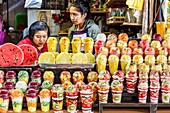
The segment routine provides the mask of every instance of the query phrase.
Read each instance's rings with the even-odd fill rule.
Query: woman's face
[[[84,14],[82,15],[79,11],[78,13],[78,9],[75,7],[71,6],[69,10],[70,14],[70,18],[73,24],[78,25],[84,23],[86,16],[86,14]]]
[[[43,47],[47,40],[48,36],[48,31],[46,30],[44,31],[39,31],[34,34],[33,41],[35,44],[36,45],[38,46],[36,47]]]

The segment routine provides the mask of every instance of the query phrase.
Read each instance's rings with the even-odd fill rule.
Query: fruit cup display
[[[139,68],[138,69],[139,73],[143,73],[141,74],[145,73],[149,74],[150,68],[148,67],[150,66],[145,63],[141,63],[143,64],[139,64]]]
[[[11,91],[14,89],[15,85],[14,87],[14,82],[10,81],[5,81],[3,85],[3,88],[7,90],[11,93]]]
[[[84,49],[85,53],[93,53],[93,50],[94,42],[93,38],[89,37],[86,37],[84,40]]]
[[[6,74],[5,78],[6,76],[6,82],[8,80],[14,82],[15,85],[16,81],[16,72],[14,71],[7,71]]]
[[[154,64],[156,65],[151,65],[153,66],[149,69],[152,71],[155,71],[161,73],[162,73],[162,65],[160,64]]]
[[[160,41],[154,40],[153,40],[150,45],[153,49],[154,47],[155,52],[155,56],[157,56],[159,54],[159,50],[158,50],[161,46],[161,45]]]
[[[152,38],[151,37],[149,34],[144,34],[141,38],[141,40],[145,40],[150,43]]]
[[[69,52],[70,46],[70,41],[68,37],[61,37],[59,44],[60,42],[60,52]]]
[[[122,50],[122,49],[127,47],[127,42],[125,42],[122,40],[118,40],[117,45],[117,46],[120,50],[121,52]]]
[[[139,47],[142,48],[143,51],[147,48],[149,47],[149,42],[146,40],[141,40],[139,44]]]
[[[84,75],[82,71],[75,71],[72,76],[73,82],[75,85],[77,82],[84,81]]]
[[[14,89],[11,93],[12,105],[14,113],[15,112],[21,112],[22,111],[22,107],[24,94],[23,94],[22,90],[18,89]]]
[[[128,41],[128,35],[125,33],[120,33],[118,36],[118,40],[121,40],[127,43]]]
[[[117,35],[115,33],[111,33],[113,34],[109,34],[107,37],[107,40],[114,40],[115,44],[117,41]]]
[[[77,110],[78,96],[78,89],[79,88],[75,87],[75,85],[69,85],[66,90],[66,100],[67,112],[76,112]]]
[[[120,49],[117,47],[111,47],[110,51],[109,52],[110,55],[115,55],[119,57],[120,57]]]
[[[105,57],[108,57],[109,53],[108,49],[105,47],[100,47],[98,54],[102,54],[107,56]]]
[[[35,81],[30,81],[28,85],[28,88],[34,89],[38,92],[40,88],[40,86],[39,82]]]
[[[114,39],[109,39],[111,40],[107,40],[106,44],[106,48],[107,48],[109,52],[112,47],[116,47],[116,43]]]
[[[119,57],[115,55],[110,55],[108,59],[109,66],[109,70],[112,75],[115,71],[119,70],[118,69],[119,63]]]
[[[96,68],[98,69],[96,69],[99,74],[101,71],[106,69],[107,59],[106,55],[100,54],[99,54],[96,59],[96,64],[97,64]]]
[[[98,91],[97,86],[98,86],[97,82],[89,82],[88,85],[89,86],[92,88],[93,94],[93,103],[96,103],[97,101],[97,97]]]
[[[127,65],[125,69],[127,71],[125,72],[132,71],[137,72],[137,64],[133,63],[132,63],[128,65]]]
[[[140,80],[138,84],[138,95],[139,103],[146,103],[148,90],[148,81],[144,81]]]
[[[132,52],[132,57],[136,55],[142,55],[143,57],[143,52],[142,48],[135,48]]]
[[[170,101],[170,80],[164,80],[163,82],[162,80],[161,87],[162,101],[162,103],[169,103]]]
[[[47,80],[46,80],[42,82],[41,87],[43,89],[49,89],[50,90],[52,88],[53,84],[51,81]]]
[[[99,81],[98,84],[98,91],[99,103],[107,103],[108,99],[108,95],[110,87],[108,82],[104,81]]]
[[[48,80],[49,82],[50,80],[53,85],[54,81],[54,76],[55,78],[53,71],[45,71],[43,75],[43,77],[44,81]]]
[[[63,107],[64,92],[64,87],[63,86],[59,84],[55,84],[52,88],[51,92],[52,94],[52,107],[54,111],[55,112],[62,111]]]
[[[50,90],[46,89],[42,89],[39,94],[40,100],[41,110],[42,112],[46,112],[50,111],[50,107],[51,95]]]
[[[148,79],[148,72],[146,72],[140,71],[139,74],[139,81],[142,80],[143,81],[147,81]]]
[[[162,70],[162,73],[160,74],[161,82],[165,80],[170,80],[170,74],[169,70]]]
[[[104,42],[105,44],[106,40],[106,35],[103,33],[99,33],[96,38],[97,41],[100,40]]]
[[[81,90],[80,91],[81,100],[82,110],[84,112],[91,112],[92,108],[93,98],[93,91],[91,87],[87,85],[83,85]]]
[[[164,47],[161,47],[157,50],[159,51],[159,55],[165,55],[167,58],[168,54],[168,48]]]
[[[147,66],[148,64],[151,69],[152,65],[155,65],[155,56],[153,55],[146,55],[144,61],[145,59],[145,64],[146,62]]]
[[[125,78],[126,76],[126,82],[127,92],[130,93],[134,93],[136,88],[137,81],[138,75],[137,77],[137,72],[131,71],[129,71],[127,72]]]
[[[111,76],[110,75],[109,71],[105,70],[102,70],[99,74],[98,79],[99,77],[99,81],[105,81],[109,83],[110,81]]]
[[[105,46],[105,42],[104,42],[101,40],[97,40],[95,43],[94,48],[95,46],[95,55],[98,56],[99,52],[99,50],[100,48]]]
[[[27,108],[29,112],[36,112],[37,108],[37,105],[38,93],[35,89],[28,89],[26,93],[26,94]]]
[[[129,55],[131,58],[132,53],[132,49],[128,47],[124,48],[123,47],[121,54],[122,55]]]
[[[71,75],[69,71],[62,71],[60,74],[60,79],[61,83],[64,83],[66,81],[70,81],[71,79]]]
[[[128,47],[132,49],[133,50],[135,49],[133,48],[138,48],[138,42],[135,40],[130,40],[128,43]]]
[[[157,63],[161,64],[162,65],[167,63],[167,57],[164,55],[158,55],[156,58]]]
[[[112,76],[112,80],[115,81],[113,80],[118,80],[122,82],[123,84],[124,80],[124,74],[121,70],[117,70],[117,72],[116,70]]]
[[[160,72],[154,71],[150,71],[150,81],[153,81],[151,80],[155,81],[159,81],[160,76],[159,73]]]
[[[154,48],[150,47],[147,47],[144,51],[144,57],[147,55],[155,55],[155,51]]]
[[[0,70],[0,83],[3,84],[4,82],[4,78],[5,74],[3,70]]]
[[[17,89],[23,90],[22,91],[25,95],[27,90],[27,85],[25,81],[18,81],[15,86],[16,90]]]
[[[130,65],[131,61],[131,57],[128,55],[122,55],[120,61],[121,66],[121,70],[124,72],[122,73],[126,73],[126,66]]]
[[[49,37],[47,40],[47,44],[48,52],[56,52],[57,50],[57,48],[58,42],[56,37]]]
[[[122,82],[118,80],[113,80],[111,84],[112,98],[113,103],[121,103],[122,94],[123,90],[123,86],[124,87]]]
[[[42,75],[40,71],[38,70],[34,70],[31,75],[31,81],[37,81],[40,85],[42,80]]]
[[[77,53],[81,52],[82,46],[82,41],[80,37],[75,37],[77,38],[73,38],[71,43],[72,47],[72,51],[73,53]]]
[[[25,81],[26,83],[27,84],[28,84],[29,78],[29,73],[25,70],[21,70],[18,72],[18,76],[16,77],[18,77],[18,81]]]
[[[87,76],[88,83],[91,82],[97,82],[98,80],[98,73],[94,71],[90,71]]]
[[[158,80],[150,80],[150,102],[152,103],[156,103],[154,104],[158,103],[159,93],[160,88],[160,84]]]
[[[7,113],[8,111],[9,105],[9,101],[10,95],[8,91],[9,90],[4,89],[0,89],[0,108],[2,113]]]

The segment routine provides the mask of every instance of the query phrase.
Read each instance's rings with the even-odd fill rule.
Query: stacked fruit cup
[[[46,89],[42,89],[39,94],[40,99],[41,111],[44,112],[48,112],[50,110],[50,106],[51,96],[50,90]]]
[[[78,96],[78,88],[74,85],[69,85],[66,90],[66,100],[67,112],[76,112],[77,110]]]
[[[55,84],[52,88],[51,92],[52,94],[52,107],[55,113],[56,112],[61,112],[63,108],[63,104],[64,94],[64,90],[63,86],[62,86],[59,84]]]
[[[133,71],[128,71],[126,74],[126,82],[127,92],[130,93],[134,93],[136,88],[137,81],[138,75],[137,77],[137,72]]]
[[[105,70],[102,70],[99,74],[98,79],[99,77],[99,83],[101,81],[105,81],[109,83],[110,81],[111,76],[110,75],[109,71]]]
[[[147,96],[148,88],[148,81],[142,80],[140,80],[138,84],[138,95],[139,103],[146,103]]]
[[[95,46],[94,44],[95,50],[95,55],[98,56],[99,52],[99,50],[100,48],[105,46],[105,42],[101,40],[97,40],[96,42],[95,40]]]
[[[99,99],[99,103],[107,103],[109,90],[110,88],[109,83],[106,81],[99,81],[98,84],[98,91]]]
[[[91,112],[92,108],[93,98],[93,91],[91,87],[87,85],[83,85],[80,91],[81,100],[82,110],[82,111],[88,113],[86,112]]]
[[[8,112],[9,102],[10,95],[8,91],[9,90],[4,89],[0,89],[0,108],[2,113],[7,113]]]
[[[123,85],[122,81],[117,80],[113,80],[111,84],[112,95],[112,99],[113,103],[121,103],[122,94],[123,90]]]
[[[23,90],[18,89],[14,89],[11,94],[12,101],[13,111],[16,112],[21,112],[22,110],[23,99],[24,95],[22,91]]]
[[[29,112],[36,112],[37,106],[38,92],[34,89],[30,89],[32,88],[28,89],[26,93],[27,107]]]

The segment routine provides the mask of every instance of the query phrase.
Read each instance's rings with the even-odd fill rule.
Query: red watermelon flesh
[[[20,65],[33,65],[34,64],[37,59],[38,61],[38,54],[37,50],[34,46],[26,44],[21,44],[23,45],[19,45],[19,46],[22,50],[24,54],[24,59],[22,64]]]
[[[24,54],[22,50],[17,46],[11,43],[6,43],[0,46],[0,66],[18,66],[22,63],[24,58]]]

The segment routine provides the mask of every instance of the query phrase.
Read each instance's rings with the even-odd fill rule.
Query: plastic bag
[[[26,0],[25,3],[24,8],[41,8],[42,0]]]

